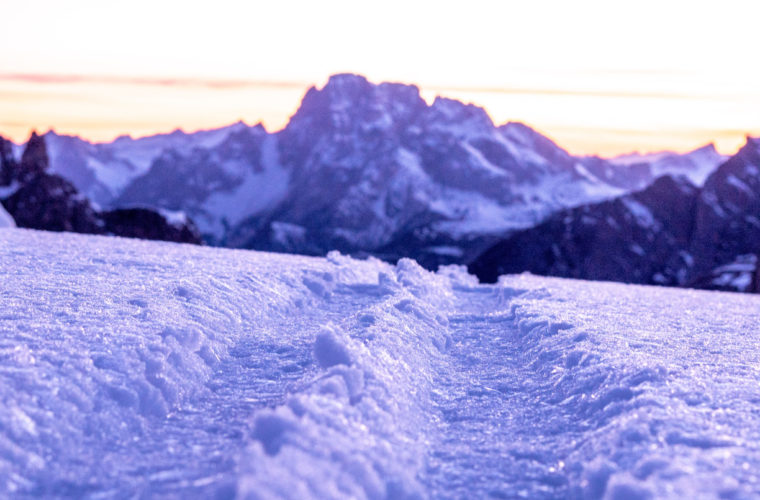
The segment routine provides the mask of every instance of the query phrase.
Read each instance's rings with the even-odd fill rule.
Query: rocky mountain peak
[[[0,186],[6,186],[12,182],[16,168],[16,161],[13,152],[13,144],[8,140],[1,136],[0,137]]]
[[[359,128],[366,130],[383,129],[414,119],[426,106],[416,86],[393,83],[374,85],[361,76],[349,74],[339,74],[331,77],[322,89],[310,88],[303,100],[300,107],[287,126],[287,130],[310,128],[312,136],[320,130],[345,132]]]
[[[490,132],[494,130],[495,126],[487,112],[482,108],[473,104],[466,103],[453,99],[440,97],[436,97],[428,112],[426,121],[436,123],[451,125],[456,125],[464,131]]]
[[[39,135],[34,130],[29,140],[23,153],[19,167],[19,175],[23,180],[27,180],[46,171],[49,166],[49,159],[44,137]]]

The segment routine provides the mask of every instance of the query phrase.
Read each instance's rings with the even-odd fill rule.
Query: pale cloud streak
[[[277,80],[218,79],[179,77],[175,78],[155,77],[138,77],[111,75],[82,75],[35,73],[0,73],[0,81],[34,84],[51,84],[55,85],[66,84],[128,85],[220,89],[253,88],[306,88],[308,84],[304,82]]]
[[[264,88],[305,90],[311,86],[310,82],[291,80],[236,79],[224,79],[181,77],[140,77],[109,75],[85,75],[34,73],[0,73],[0,81],[28,84],[55,85],[78,84],[171,87],[229,90],[234,89],[259,89]],[[602,89],[564,88],[505,86],[494,86],[422,84],[425,90],[436,92],[460,92],[480,94],[493,94],[586,97],[646,99],[696,99],[703,100],[720,98],[714,95],[699,95],[675,92]],[[622,74],[611,70],[609,74]]]

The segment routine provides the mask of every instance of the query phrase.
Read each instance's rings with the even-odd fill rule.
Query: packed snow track
[[[7,228],[0,233],[0,497],[151,498],[579,498],[760,498],[760,302],[759,297],[520,276],[502,278],[497,285],[480,285],[460,267],[446,267],[433,275],[407,259],[394,266],[375,260],[359,261],[334,253],[323,259]]]

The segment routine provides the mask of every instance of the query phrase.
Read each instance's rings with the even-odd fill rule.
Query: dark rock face
[[[732,261],[737,255],[756,253],[760,253],[760,139],[748,139],[747,144],[708,178],[697,202],[695,217],[695,225],[691,251],[695,257],[694,275],[698,275],[709,272],[716,267]]]
[[[101,213],[105,232],[124,237],[198,244],[202,243],[199,232],[192,222],[188,220],[177,224],[170,224],[165,217],[152,210],[140,208],[133,208],[129,209],[118,209]]]
[[[102,224],[97,213],[86,199],[81,198],[72,184],[58,176],[44,174],[40,174],[25,183],[8,198],[3,201],[3,205],[16,222],[18,227],[54,231],[67,231],[83,233],[99,234],[103,232]]]
[[[35,177],[45,172],[49,166],[49,160],[45,143],[44,138],[33,132],[24,151],[20,162],[18,166],[18,174],[17,179],[22,182],[26,182]]]
[[[0,136],[0,186],[7,186],[11,184],[17,174],[17,170],[18,168],[16,160],[13,155],[13,146],[11,142]]]
[[[517,232],[488,249],[470,264],[469,269],[485,281],[493,282],[501,274],[528,271],[543,275],[725,290],[758,292],[760,277],[758,258],[760,251],[760,141],[749,138],[747,144],[709,177],[701,191],[682,178],[662,177],[645,190],[610,201],[560,212],[533,228]]]
[[[606,280],[645,283],[677,284],[678,264],[676,249],[683,248],[688,244],[694,207],[698,190],[684,178],[662,177],[645,190],[610,201],[560,212],[534,228],[518,232],[487,250],[470,265],[470,270],[482,280],[492,282],[501,274],[529,271],[537,274],[596,280]]]
[[[201,244],[201,239],[192,221],[183,221],[173,224],[160,214],[148,209],[116,210],[100,214],[84,196],[80,195],[72,183],[57,175],[47,173],[48,161],[44,138],[34,133],[28,143],[20,163],[15,163],[9,143],[0,139],[0,163],[3,185],[15,188],[12,193],[0,201],[19,227],[52,231],[67,231],[92,234],[112,234],[121,236]]]

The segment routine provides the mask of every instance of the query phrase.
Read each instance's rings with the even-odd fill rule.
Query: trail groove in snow
[[[743,498],[760,496],[760,412],[760,331],[760,303],[758,297],[519,276],[506,278],[496,285],[482,286],[460,268],[448,267],[433,275],[407,259],[394,266],[374,260],[358,261],[334,253],[323,259],[3,228],[0,232],[0,479],[0,496],[294,498]]]
[[[433,401],[440,416],[439,439],[430,449],[427,476],[428,489],[439,492],[441,498],[510,498],[516,496],[553,498],[562,493],[568,482],[564,475],[564,467],[555,437],[560,427],[573,425],[570,416],[555,410],[540,395],[541,383],[535,379],[540,376],[530,364],[509,306],[510,298],[526,292],[501,288],[460,288],[457,293],[460,311],[451,315],[453,346],[448,360],[441,366],[433,393]]]

